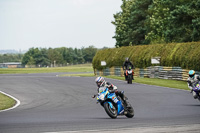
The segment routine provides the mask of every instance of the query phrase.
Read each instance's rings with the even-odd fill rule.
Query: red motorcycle
[[[127,70],[126,68],[125,74],[126,78],[128,84],[132,84],[132,80],[134,80],[133,75],[134,77],[134,72],[132,68],[130,67],[129,66]]]

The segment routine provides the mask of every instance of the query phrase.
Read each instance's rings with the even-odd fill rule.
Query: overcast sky
[[[9,49],[22,50],[27,50],[32,47],[39,47],[43,48],[70,47],[75,48],[87,47],[92,45],[98,48],[102,48],[105,46],[110,47],[114,47],[116,41],[112,38],[115,33],[115,26],[110,22],[114,20],[113,14],[121,11],[122,0],[0,0],[0,49],[3,50]]]

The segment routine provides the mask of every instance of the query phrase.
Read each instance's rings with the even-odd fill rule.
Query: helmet
[[[102,77],[97,77],[95,80],[96,83],[98,87],[104,86],[105,84],[105,79]]]
[[[126,56],[125,61],[129,61],[129,58],[127,57]]]
[[[189,77],[192,77],[190,78],[194,77],[195,73],[195,71],[194,70],[190,70],[189,73]]]

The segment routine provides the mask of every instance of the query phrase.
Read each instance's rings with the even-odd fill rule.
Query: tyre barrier
[[[186,81],[188,77],[188,74],[189,70],[183,69],[180,67],[172,67],[154,66],[149,66],[151,67],[143,68],[138,68],[134,69],[134,75],[135,77],[148,78],[157,78],[164,79],[181,80]],[[106,76],[110,75],[121,76],[123,77],[124,76],[124,72],[122,68],[123,67],[117,66],[115,67],[107,68],[100,71],[99,70],[95,70],[95,75],[102,76]],[[200,74],[200,72],[196,71],[197,74]]]

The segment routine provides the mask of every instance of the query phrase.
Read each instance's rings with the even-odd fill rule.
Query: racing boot
[[[128,110],[126,101],[123,101],[124,109],[124,114],[127,114]]]
[[[122,90],[121,95],[123,101],[124,107],[124,114],[127,114],[128,109],[129,105],[128,100],[127,102],[128,98],[124,95],[124,92]]]
[[[127,81],[127,76],[125,74],[125,81]]]
[[[130,105],[127,100],[124,100],[124,114],[127,114],[128,110],[128,109],[130,106]]]

